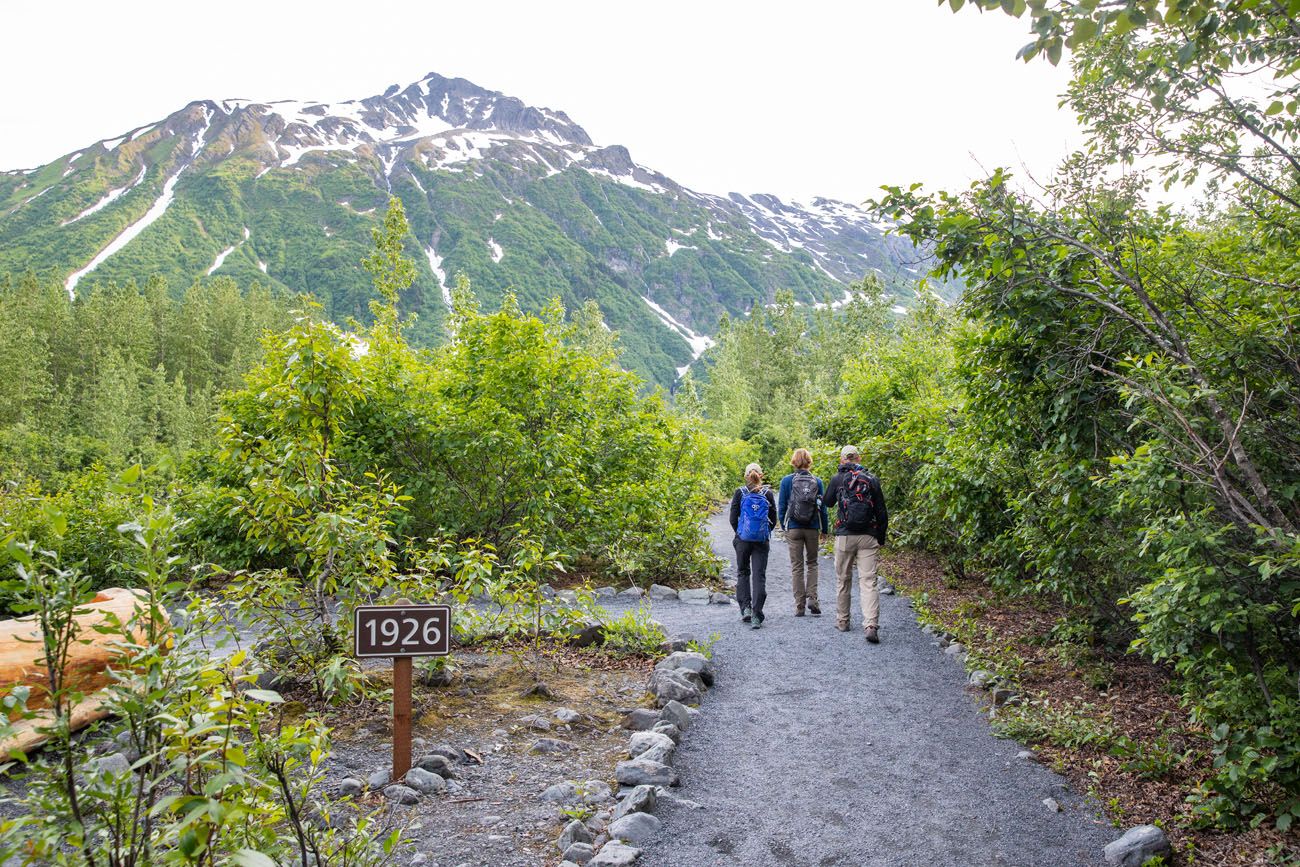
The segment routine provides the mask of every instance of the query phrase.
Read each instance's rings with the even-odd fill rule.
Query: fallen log
[[[119,588],[101,590],[92,600],[77,608],[78,635],[70,648],[64,674],[64,686],[79,693],[84,697],[68,711],[71,730],[76,731],[108,715],[103,688],[112,682],[110,667],[123,661],[123,635],[119,632],[102,633],[95,628],[111,626],[114,618],[125,626],[145,603],[143,591]],[[50,705],[49,684],[41,633],[35,617],[0,620],[0,695],[10,695],[15,687],[26,686],[29,690],[27,708],[38,712],[34,717],[15,721],[10,736],[0,741],[0,758],[15,750],[25,753],[49,740],[44,730],[54,721]],[[131,637],[137,642],[144,638],[144,630],[137,626]]]

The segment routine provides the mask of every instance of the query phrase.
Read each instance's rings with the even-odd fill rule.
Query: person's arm
[[[819,478],[819,501],[820,531],[823,536],[829,534],[829,525],[828,512],[826,504],[827,498],[826,484]]]
[[[777,527],[777,506],[776,499],[770,487],[766,493],[769,504],[769,519],[771,528],[774,529]]]
[[[786,528],[786,518],[792,486],[791,477],[788,475],[781,480],[779,487],[778,523],[783,529]]]
[[[879,536],[878,541],[883,545],[887,537],[888,517],[888,513],[882,488],[878,479],[875,479],[875,486],[876,490],[874,499],[876,506],[875,510],[877,526],[879,527]]]
[[[827,484],[823,502],[828,509],[833,506],[837,508],[837,497],[841,479],[841,475],[837,472]]]
[[[730,523],[734,531],[738,532],[738,524],[740,512],[741,494],[738,488],[733,495],[730,508]]]

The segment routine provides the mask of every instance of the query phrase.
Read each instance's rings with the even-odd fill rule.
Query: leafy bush
[[[374,274],[382,299],[374,308],[374,327],[352,336],[308,316],[266,344],[266,361],[249,375],[245,388],[226,397],[219,480],[227,489],[244,537],[257,543],[257,554],[298,573],[341,568],[338,538],[308,544],[301,531],[289,532],[287,522],[297,522],[314,533],[352,534],[358,546],[350,558],[377,556],[380,544],[418,557],[411,541],[428,538],[479,539],[508,559],[528,543],[568,562],[587,559],[636,579],[669,578],[715,568],[699,522],[707,507],[707,472],[691,459],[705,436],[670,410],[659,395],[642,395],[637,378],[616,368],[609,349],[591,336],[604,330],[589,309],[571,319],[555,304],[541,318],[523,314],[509,297],[498,313],[480,313],[464,280],[447,323],[452,340],[436,350],[418,351],[406,343],[394,303],[407,274],[400,247],[407,228],[396,204],[378,242]],[[340,515],[338,506],[377,486],[384,490],[372,524]]]
[[[12,483],[0,488],[0,538],[31,539],[40,549],[57,552],[62,564],[76,568],[87,577],[92,589],[114,586],[135,586],[137,575],[134,549],[122,543],[116,527],[128,521],[138,505],[138,496],[127,491],[100,465],[65,480],[65,487],[56,494],[46,494],[38,482]],[[10,592],[0,589],[0,611],[12,610]],[[0,551],[0,569],[8,571],[14,563],[8,551]],[[57,528],[51,523],[57,515]]]
[[[629,655],[656,657],[663,654],[661,646],[668,638],[662,626],[651,618],[649,608],[643,604],[627,610],[620,615],[608,617],[603,623],[606,648]]]
[[[19,815],[0,824],[0,852],[6,857],[52,864],[277,864],[309,856],[320,867],[384,864],[400,839],[397,831],[382,837],[375,817],[333,804],[319,787],[329,746],[327,728],[312,719],[292,723],[276,710],[281,696],[251,687],[252,675],[242,668],[244,653],[213,658],[210,646],[194,639],[211,636],[203,619],[183,618],[175,627],[168,606],[189,587],[177,579],[176,522],[167,506],[141,493],[139,519],[121,527],[135,549],[141,600],[132,616],[101,628],[131,661],[112,670],[114,681],[97,695],[118,722],[118,738],[140,753],[128,772],[118,772],[89,759],[87,739],[73,737],[70,720],[74,707],[88,698],[66,675],[67,652],[82,636],[75,614],[92,591],[90,578],[29,541],[9,543],[17,578],[15,607],[33,613],[41,628],[48,688],[36,696],[16,689],[5,697],[4,737],[10,734],[11,718],[31,720],[50,742],[30,765]],[[62,515],[51,509],[47,519],[56,535],[68,526]],[[44,710],[28,709],[28,698],[43,700]]]

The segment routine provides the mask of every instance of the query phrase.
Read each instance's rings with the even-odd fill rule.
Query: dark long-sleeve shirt
[[[825,483],[817,477],[819,500],[819,520],[803,523],[787,518],[792,492],[793,480],[796,474],[791,473],[782,479],[779,486],[779,498],[778,517],[780,525],[787,529],[820,529],[821,533],[825,534],[829,532],[828,516],[825,498]]]
[[[740,487],[734,492],[730,508],[730,523],[734,531],[738,531],[738,527],[742,497],[746,488]],[[763,486],[762,491],[769,502],[769,518],[770,524],[773,529],[777,526],[777,506],[771,487]]]
[[[843,464],[827,485],[824,498],[825,503],[836,506],[837,518],[834,531],[835,535],[855,535],[872,534],[882,545],[887,537],[888,514],[883,493],[878,479],[871,475],[871,491],[875,509],[875,524],[846,525],[842,522],[838,512],[838,498],[840,490],[847,483],[849,470],[864,468],[856,464]]]

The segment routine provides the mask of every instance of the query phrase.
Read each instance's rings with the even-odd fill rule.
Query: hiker
[[[730,523],[736,533],[733,543],[737,557],[737,601],[741,609],[742,622],[750,623],[752,629],[759,629],[764,619],[763,608],[766,596],[765,586],[770,534],[777,522],[777,510],[771,487],[762,483],[763,475],[758,463],[750,463],[745,469],[745,484],[736,490],[731,502]]]
[[[880,482],[861,465],[858,447],[847,445],[842,448],[838,472],[826,486],[825,501],[836,505],[834,557],[837,586],[837,629],[847,633],[850,624],[851,586],[854,564],[858,567],[860,600],[866,641],[879,644],[879,596],[876,585],[876,577],[879,548],[886,543],[888,515]]]
[[[796,618],[805,616],[805,609],[814,616],[820,616],[818,588],[818,556],[821,542],[828,533],[828,514],[824,500],[825,488],[823,481],[810,472],[812,460],[810,452],[804,448],[796,448],[790,462],[795,471],[782,478],[779,487],[778,521],[785,534],[791,566],[793,592]]]

